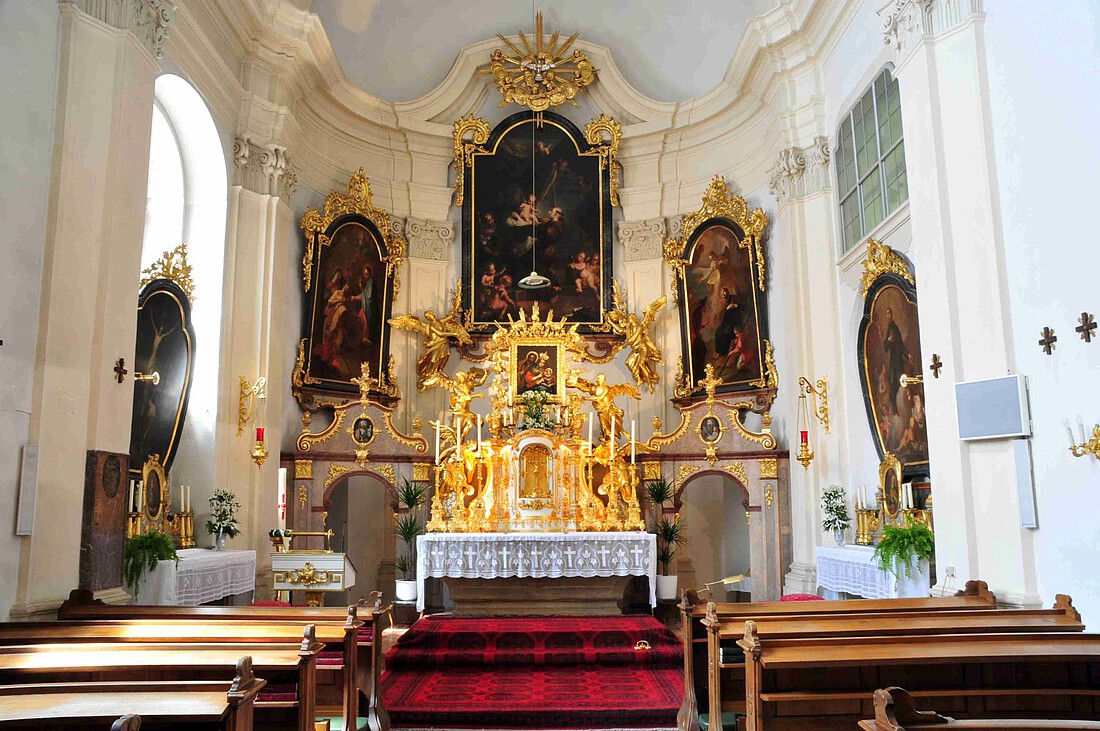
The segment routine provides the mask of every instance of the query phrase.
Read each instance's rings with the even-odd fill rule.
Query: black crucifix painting
[[[387,277],[383,249],[373,225],[355,216],[334,224],[328,243],[322,243],[317,254],[317,279],[311,293],[308,375],[324,384],[345,386],[361,374],[361,362],[369,363],[373,374],[381,373],[386,350],[385,336],[388,330],[384,325],[390,302],[390,282]]]
[[[929,461],[923,383],[910,381],[902,386],[902,375],[911,378],[922,373],[919,324],[915,288],[899,275],[888,273],[877,277],[867,292],[863,318],[859,331],[859,370],[872,434],[881,458],[887,453],[893,453],[903,465],[906,476],[925,473]]]
[[[143,287],[138,299],[135,374],[158,375],[158,382],[144,380],[135,382],[130,447],[130,471],[135,477],[151,454],[159,454],[165,470],[170,469],[181,437],[187,411],[195,353],[195,334],[191,321],[191,306],[186,294],[176,283],[161,277]]]
[[[491,134],[483,152],[474,153],[467,175],[469,190],[463,205],[464,230],[463,251],[466,307],[472,318],[472,331],[485,331],[524,310],[529,316],[536,301],[543,313],[552,309],[556,317],[565,316],[585,333],[602,324],[610,298],[611,272],[611,210],[608,171],[577,128],[566,119],[549,112],[542,113],[541,122],[529,111],[506,118]],[[550,281],[544,288],[528,289],[520,283],[534,272]]]
[[[751,247],[740,245],[744,237],[739,227],[723,219],[712,219],[697,228],[684,253],[685,264],[682,285],[682,302],[688,343],[686,360],[692,385],[702,379],[707,365],[713,366],[715,376],[726,390],[739,390],[763,385],[764,366],[762,361],[763,345],[761,298],[756,286],[758,278]]]

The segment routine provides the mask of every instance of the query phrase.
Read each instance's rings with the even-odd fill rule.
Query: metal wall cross
[[[113,369],[116,375],[116,379],[119,384],[123,383],[125,377],[129,372],[125,367],[125,362],[124,358],[119,358],[116,362],[114,369]]]
[[[1038,342],[1046,355],[1051,355],[1056,346],[1057,338],[1054,333],[1054,330],[1049,327],[1044,327],[1042,331],[1043,336]]]
[[[1094,333],[1097,328],[1097,324],[1092,314],[1083,311],[1078,321],[1080,325],[1074,329],[1086,343],[1090,343]]]
[[[934,353],[932,359],[930,366],[929,366],[932,371],[935,378],[938,379],[940,376],[940,371],[943,367],[943,363],[939,355]]]

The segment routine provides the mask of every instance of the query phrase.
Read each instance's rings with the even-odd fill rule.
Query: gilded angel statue
[[[635,399],[640,398],[640,392],[634,384],[607,384],[605,374],[598,373],[594,382],[572,374],[565,385],[581,392],[583,399],[591,402],[598,416],[602,435],[612,435],[612,421],[614,421],[614,437],[617,441],[623,432],[623,420],[625,412],[615,404],[615,398],[625,395]]]
[[[461,292],[460,284],[453,297],[450,310],[445,317],[440,318],[430,309],[425,311],[423,322],[416,315],[405,315],[390,319],[389,324],[393,327],[407,330],[424,336],[423,350],[417,361],[418,391],[422,392],[430,385],[429,381],[443,372],[450,358],[451,341],[455,340],[460,345],[469,345],[473,341],[462,323]]]
[[[641,320],[634,314],[627,311],[618,291],[618,284],[613,283],[613,308],[607,312],[607,320],[613,332],[624,337],[626,345],[630,347],[632,352],[626,359],[626,364],[637,384],[648,386],[651,393],[655,390],[655,386],[660,380],[655,366],[662,361],[662,352],[653,341],[649,332],[659,312],[663,310],[667,303],[667,297],[663,295],[645,308]]]
[[[426,386],[440,385],[450,393],[449,405],[452,417],[459,416],[463,422],[472,421],[472,415],[469,409],[469,405],[473,399],[485,397],[480,393],[473,393],[474,389],[484,385],[488,372],[481,368],[475,367],[465,371],[461,371],[451,377],[441,372],[434,375],[426,382]]]

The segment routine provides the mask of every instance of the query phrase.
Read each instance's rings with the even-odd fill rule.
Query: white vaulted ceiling
[[[579,31],[581,40],[607,47],[628,82],[644,95],[659,101],[683,101],[711,90],[722,79],[749,20],[776,6],[777,0],[534,0],[534,9],[543,12],[546,34],[559,30],[566,36]],[[534,28],[532,3],[518,0],[293,0],[293,4],[318,14],[348,80],[376,97],[392,102],[407,101],[426,95],[442,81],[462,48],[502,33],[507,36]]]

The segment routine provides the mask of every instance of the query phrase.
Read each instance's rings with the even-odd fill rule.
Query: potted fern
[[[677,595],[678,576],[670,571],[671,563],[679,548],[687,545],[688,541],[684,528],[684,524],[678,513],[670,519],[667,515],[661,515],[656,524],[657,557],[659,568],[657,579],[656,594],[658,599],[675,599]]]
[[[848,513],[846,498],[846,493],[843,487],[838,485],[833,485],[824,491],[822,496],[821,505],[825,518],[822,522],[822,530],[832,532],[835,541],[839,547],[844,544],[844,533],[851,525],[851,519]]]
[[[175,560],[178,564],[178,556],[173,539],[166,533],[159,531],[151,531],[146,533],[133,536],[127,539],[124,547],[123,562],[124,580],[134,597],[135,603],[140,603],[139,590],[142,579],[146,572],[154,569],[160,560]]]
[[[428,489],[428,484],[403,479],[396,491],[399,503],[395,512],[395,534],[404,544],[404,551],[395,560],[395,568],[399,577],[395,582],[395,595],[397,601],[414,602],[417,598],[415,547],[416,538],[424,531],[424,525],[421,519],[420,510],[424,503]]]
[[[883,570],[894,575],[898,581],[898,597],[921,597],[928,596],[929,586],[929,562],[935,551],[934,534],[926,525],[912,522],[907,517],[905,526],[887,525],[883,527],[883,535],[874,551],[874,558]]]

